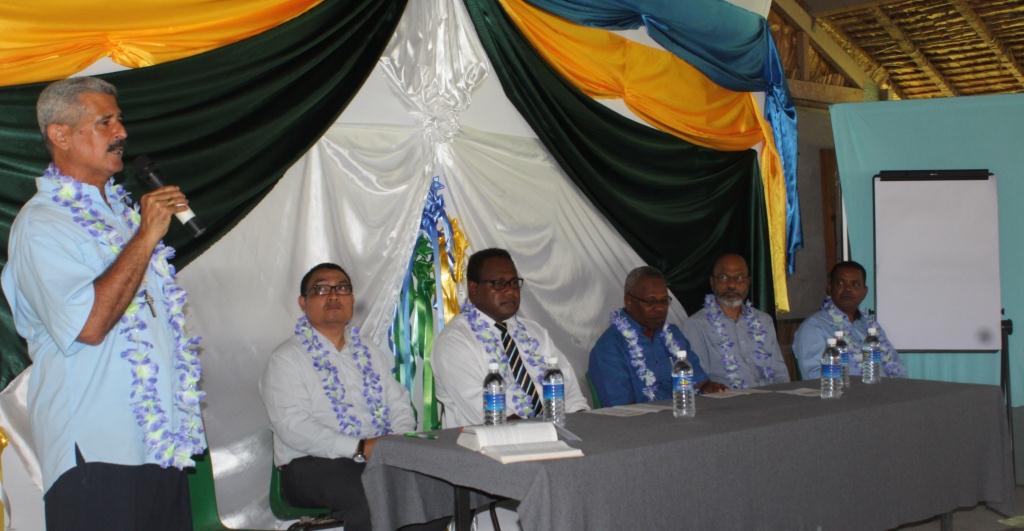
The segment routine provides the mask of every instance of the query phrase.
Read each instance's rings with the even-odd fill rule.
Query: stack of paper
[[[456,441],[459,445],[481,453],[502,463],[507,463],[576,457],[583,457],[582,451],[571,447],[563,441],[559,441],[554,425],[548,422],[521,422],[497,426],[475,426],[465,427]]]

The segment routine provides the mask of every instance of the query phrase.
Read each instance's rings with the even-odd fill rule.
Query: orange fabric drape
[[[79,71],[105,56],[122,65],[137,68],[183,58],[233,43],[277,26],[319,4],[321,0],[177,0],[140,0],[115,4],[107,0],[31,0],[0,3],[0,86],[4,86],[60,79]]]
[[[534,7],[522,0],[500,0],[505,12],[544,59],[568,81],[593,98],[620,98],[635,114],[655,127],[694,144],[721,151],[735,151],[748,149],[764,142],[760,160],[768,220],[773,282],[777,309],[784,311],[789,309],[786,275],[786,189],[781,159],[775,146],[771,128],[760,111],[753,93],[730,91],[716,84],[694,67],[667,51],[643,45],[606,30],[578,25]]]

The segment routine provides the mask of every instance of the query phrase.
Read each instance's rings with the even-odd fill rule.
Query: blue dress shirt
[[[846,338],[850,348],[852,359],[849,368],[850,375],[861,375],[861,364],[856,361],[860,359],[860,349],[867,335],[867,330],[871,325],[862,312],[859,313],[857,319],[851,323],[846,315],[842,316],[842,327],[833,321],[827,310],[822,309],[805,319],[795,333],[793,351],[799,365],[802,380],[820,378],[821,370],[821,357],[829,337],[833,337],[835,332],[842,329],[849,331],[852,336]],[[882,373],[884,377],[906,377],[906,369],[896,349],[891,349],[883,354],[883,359],[891,356],[892,361],[887,364],[883,362]],[[884,333],[880,324],[876,324],[880,332]]]
[[[644,385],[630,361],[631,355],[625,339],[613,324],[597,340],[589,355],[588,377],[596,390],[603,407],[649,401],[643,392]],[[656,377],[655,400],[663,400],[672,398],[672,386],[671,375],[674,353],[668,351],[664,341],[664,333],[659,330],[652,339],[643,334],[643,327],[623,311],[627,322],[638,334],[638,344],[643,351],[646,366]],[[694,383],[699,384],[708,380],[698,357],[692,352],[689,342],[677,326],[670,324],[669,328],[679,348],[688,351],[687,360],[694,366]]]
[[[28,404],[35,450],[41,462],[44,493],[65,472],[76,465],[75,446],[79,448],[86,462],[96,461],[122,465],[157,463],[147,453],[141,428],[137,425],[130,399],[132,378],[131,366],[120,355],[130,346],[117,323],[98,346],[76,341],[94,304],[94,281],[115,261],[116,255],[72,219],[71,211],[51,200],[56,186],[53,180],[39,178],[36,193],[20,211],[11,229],[8,254],[9,260],[2,273],[2,288],[11,308],[17,332],[27,340],[29,356],[33,361],[28,393]],[[174,372],[172,363],[175,343],[162,300],[160,277],[149,266],[141,285],[156,299],[154,318],[146,306],[137,313],[147,326],[139,335],[154,346],[150,356],[159,368],[156,387],[163,408],[173,428],[177,428],[181,416],[173,404]],[[133,234],[128,226],[104,201],[98,188],[83,183],[83,193],[92,199],[94,209],[128,241]],[[112,179],[106,185],[106,195],[110,198]]]

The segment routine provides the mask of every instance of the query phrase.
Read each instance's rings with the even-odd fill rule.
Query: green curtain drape
[[[755,151],[718,152],[693,145],[619,115],[574,88],[549,67],[507,17],[497,0],[464,0],[478,34],[505,92],[562,168],[645,261],[666,273],[670,288],[690,313],[700,310],[715,256],[724,252],[740,252],[750,260],[752,278],[751,295],[754,305],[767,312],[774,313],[766,215]]]
[[[330,127],[370,74],[389,40],[404,10],[406,0],[336,0],[325,3],[278,27],[241,42],[180,61],[101,76],[116,85],[129,136],[126,161],[145,153],[157,163],[168,181],[182,187],[208,232],[196,240],[174,222],[166,240],[178,250],[175,266],[181,268],[234,226],[270,189],[284,173]],[[0,89],[0,234],[0,265],[6,264],[8,232],[19,207],[36,191],[34,181],[49,163],[35,119],[35,101],[45,83]],[[29,364],[23,343],[15,331],[6,298],[0,307],[0,389]],[[123,181],[137,199],[143,190],[133,178]]]

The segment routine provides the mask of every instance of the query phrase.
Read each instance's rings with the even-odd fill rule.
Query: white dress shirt
[[[493,360],[486,352],[485,347],[477,338],[470,325],[467,315],[464,311],[446,325],[433,343],[432,356],[437,398],[444,406],[442,421],[445,428],[472,425],[483,424],[483,381],[488,372],[488,363]],[[506,321],[511,331],[519,322],[525,327],[528,335],[539,342],[538,354],[543,358],[554,356],[558,358],[559,367],[563,373],[565,384],[565,412],[573,412],[588,409],[587,401],[582,394],[573,368],[564,354],[557,349],[546,330],[534,321],[515,316]],[[529,371],[537,390],[541,393],[543,367],[536,368],[524,363]],[[506,390],[506,404],[512,405],[512,391],[516,385],[514,378],[506,371],[504,375]],[[480,311],[480,320],[500,334],[494,326],[495,321]],[[518,344],[521,355],[523,346]]]
[[[354,457],[359,440],[377,436],[363,392],[362,377],[354,359],[350,328],[347,328],[345,345],[340,351],[335,349],[332,342],[314,329],[329,351],[327,358],[338,370],[339,380],[344,388],[344,402],[351,405],[349,412],[357,417],[361,423],[359,437],[353,437],[342,433],[331,403],[324,392],[318,372],[313,368],[312,357],[299,338],[294,335],[277,347],[271,356],[260,386],[260,392],[266,407],[274,434],[274,461],[276,466],[282,466],[299,457],[310,456],[327,458]],[[392,377],[393,357],[385,350],[364,342],[368,347],[373,367],[381,379],[384,403],[390,408],[390,424],[392,433],[415,430],[415,420],[408,393],[404,387]]]

